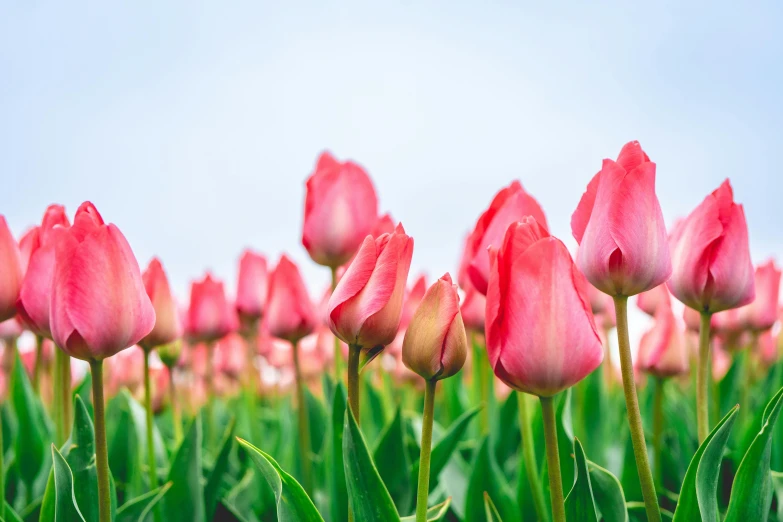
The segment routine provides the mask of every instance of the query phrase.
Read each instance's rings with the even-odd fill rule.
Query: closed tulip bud
[[[394,340],[400,324],[405,288],[413,251],[413,239],[407,235],[400,223],[393,234],[384,234],[378,238],[366,237],[355,258],[339,282],[328,303],[328,314],[329,326],[334,334],[349,345],[377,354],[384,347]]]
[[[498,192],[492,201],[489,207],[479,218],[472,233],[468,237],[463,256],[466,271],[472,283],[480,293],[486,294],[490,269],[489,248],[499,246],[509,225],[522,219],[527,216],[531,216],[546,229],[547,223],[543,211],[537,201],[524,190],[520,182],[514,181],[507,187]]]
[[[732,187],[727,179],[721,186],[708,196],[688,217],[677,224],[671,233],[670,240],[674,270],[668,284],[669,289],[673,295],[687,306],[701,312],[714,313],[748,304],[754,300],[754,273],[749,250],[748,230],[742,205],[734,204]]]
[[[781,276],[781,271],[776,266],[774,260],[770,260],[766,263],[755,268],[755,298],[753,302],[740,309],[743,322],[748,329],[755,331],[763,331],[772,328],[777,319]]]
[[[266,307],[266,326],[270,335],[296,343],[303,337],[314,331],[318,324],[317,313],[308,293],[298,268],[286,255],[282,255],[277,265],[270,275]]]
[[[315,171],[307,181],[306,188],[305,210],[302,243],[316,263],[334,268],[344,264],[352,258],[366,236],[372,232],[377,220],[377,197],[372,182],[363,168],[351,161],[339,162],[329,152],[324,152],[319,159]]]
[[[638,308],[650,316],[655,317],[659,309],[664,308],[671,308],[671,298],[667,287],[665,284],[661,284],[650,290],[640,293],[637,298],[637,304]]]
[[[457,373],[465,363],[467,351],[467,339],[464,325],[459,307],[459,297],[456,286],[452,282],[448,272],[428,289],[415,312],[407,329],[403,340],[402,357],[404,365],[427,380],[438,380],[447,378]]]
[[[182,351],[183,343],[183,339],[178,339],[170,343],[158,346],[156,350],[160,359],[167,367],[172,368],[178,364]]]
[[[159,259],[153,258],[142,276],[145,288],[155,310],[156,320],[154,329],[138,344],[148,350],[163,345],[171,343],[182,335],[182,331],[177,306],[172,294],[166,274]]]
[[[650,161],[636,140],[624,145],[616,162],[609,159],[604,160],[601,171],[594,176],[571,219],[572,232],[579,245],[577,264],[590,282],[601,291],[612,296],[632,296],[653,288],[665,282],[671,273],[671,263],[664,220],[655,191],[656,164]]]
[[[470,285],[465,290],[465,297],[461,306],[461,314],[464,322],[467,329],[474,332],[483,333],[485,328],[485,319],[486,297],[476,290],[474,286]]]
[[[268,277],[267,262],[265,257],[250,250],[245,250],[240,258],[236,303],[237,311],[242,319],[257,320],[263,315],[267,294]]]
[[[660,306],[656,314],[653,327],[648,331],[644,333],[641,339],[637,356],[637,365],[641,370],[658,377],[665,378],[687,374],[689,370],[689,359],[682,330],[680,331],[670,306]]]
[[[85,202],[77,211],[72,228],[54,228],[56,249],[54,272],[51,289],[51,329],[54,342],[72,357],[88,361],[102,360],[136,344],[152,330],[155,324],[155,311],[145,289],[138,263],[126,239],[114,224],[105,224],[93,205]]]
[[[582,380],[601,364],[604,352],[593,318],[587,294],[587,281],[574,264],[565,245],[550,234],[530,216],[520,222],[511,225],[497,251],[492,251],[494,261],[488,286],[486,316],[486,337],[489,360],[497,377],[514,389],[543,397],[552,396]]]
[[[223,282],[215,280],[209,272],[199,283],[194,281],[191,285],[190,304],[188,308],[186,334],[194,342],[213,342],[223,337],[238,328],[238,321],[234,310],[227,300]]]
[[[11,318],[17,313],[17,305],[23,280],[22,259],[18,245],[7,224],[4,216],[0,215],[0,322]]]

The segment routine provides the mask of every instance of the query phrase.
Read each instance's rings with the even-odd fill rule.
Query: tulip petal
[[[709,296],[716,292],[708,287],[719,289],[721,296],[717,299],[713,299],[710,308],[713,312],[726,308],[733,308],[751,303],[755,299],[754,284],[754,271],[748,248],[748,231],[743,207],[735,204],[730,211],[729,218],[725,224],[721,240],[715,243],[712,253],[706,290]]]
[[[590,219],[594,206],[597,192],[600,181],[601,172],[596,173],[588,184],[586,190],[583,194],[578,205],[571,218],[571,224],[572,234],[579,244],[581,244],[584,233]]]

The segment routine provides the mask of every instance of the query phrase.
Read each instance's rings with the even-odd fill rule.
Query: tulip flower
[[[565,245],[552,236],[531,216],[511,225],[498,249],[490,251],[494,259],[488,285],[486,315],[486,337],[489,359],[496,375],[511,388],[540,397],[544,415],[553,517],[556,522],[565,521],[562,484],[556,443],[553,396],[582,380],[599,366],[603,358],[603,350],[590,307],[586,280],[575,266]],[[528,475],[532,490],[537,492],[536,477]],[[532,462],[525,465],[533,471],[538,468]],[[535,494],[540,507],[542,495]]]
[[[335,269],[350,260],[357,251],[365,237],[370,234],[377,222],[377,197],[372,182],[363,168],[352,161],[338,162],[329,152],[324,152],[319,158],[314,172],[307,181],[306,190],[304,224],[302,242],[313,260],[317,263]]]
[[[496,194],[489,207],[479,218],[472,232],[468,237],[463,256],[464,269],[467,273],[472,283],[480,293],[486,294],[490,268],[489,248],[499,246],[509,225],[522,219],[527,216],[531,216],[546,229],[547,225],[544,213],[537,201],[524,190],[520,182],[515,181]]]
[[[771,330],[766,330],[758,336],[758,355],[763,363],[767,368],[771,368],[779,359],[779,346],[780,338],[779,333],[774,335]]]
[[[24,330],[17,318],[13,318],[0,322],[0,340],[1,340],[7,343],[13,343],[17,338],[21,336]]]
[[[671,308],[671,298],[667,287],[665,284],[661,284],[650,290],[638,294],[636,303],[637,303],[638,308],[650,316],[655,317],[659,308]]]
[[[753,302],[739,309],[743,324],[752,331],[761,332],[772,328],[777,319],[781,276],[781,272],[775,264],[774,260],[770,260],[755,269],[754,283],[755,289],[755,298]]]
[[[267,287],[268,281],[267,262],[264,256],[249,250],[245,250],[240,259],[237,289],[236,307],[239,315],[246,322],[256,321],[262,317],[267,296]]]
[[[23,280],[22,259],[18,245],[7,224],[4,216],[0,215],[0,266],[3,270],[0,270],[0,322],[11,318],[17,313],[17,305]]]
[[[209,271],[202,281],[191,282],[190,303],[187,314],[186,327],[186,334],[194,342],[203,342],[213,343],[238,328],[238,321],[234,310],[227,300],[223,282],[214,279]]]

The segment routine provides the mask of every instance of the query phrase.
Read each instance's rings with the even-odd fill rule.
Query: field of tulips
[[[783,357],[778,337],[780,271],[772,260],[753,267],[745,215],[727,180],[667,230],[655,190],[656,167],[638,142],[629,142],[591,178],[570,220],[576,251],[549,234],[545,211],[517,180],[498,191],[467,236],[457,271],[432,281],[409,274],[415,241],[389,214],[380,215],[374,186],[363,166],[322,153],[307,181],[301,242],[314,262],[331,271],[330,289],[308,289],[297,265],[285,254],[269,266],[264,255],[248,250],[240,255],[237,284],[229,287],[209,273],[191,284],[189,296],[174,296],[163,263],[155,257],[143,271],[123,233],[88,201],[69,216],[61,205],[49,205],[40,224],[16,238],[0,215],[0,334],[3,344],[0,473],[0,522],[87,522],[328,521],[332,522],[449,521],[474,522],[783,521]],[[629,306],[651,316],[651,328],[631,347]]]

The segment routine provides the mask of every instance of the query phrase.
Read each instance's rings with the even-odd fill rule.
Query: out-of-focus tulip
[[[296,343],[303,337],[314,331],[318,324],[317,313],[308,293],[298,268],[286,255],[282,255],[277,265],[270,275],[268,293],[266,305],[266,327],[272,336],[287,340],[292,343]]]
[[[468,237],[463,257],[467,273],[476,289],[483,294],[487,294],[487,285],[491,266],[488,251],[490,247],[498,248],[509,225],[522,219],[527,216],[531,216],[542,226],[546,229],[547,225],[544,213],[537,201],[524,190],[520,182],[515,181],[496,194],[489,207],[479,218],[472,233]]]
[[[465,289],[465,297],[461,306],[461,314],[466,328],[474,332],[483,333],[485,328],[485,319],[486,297],[476,290],[474,286],[470,285]]]
[[[302,243],[316,263],[335,268],[349,261],[356,252],[366,236],[372,232],[377,220],[377,197],[372,182],[363,168],[351,161],[339,162],[329,152],[324,152],[319,158],[314,172],[307,181],[306,188],[305,210]]]
[[[17,312],[17,305],[23,280],[23,274],[22,259],[18,245],[7,224],[5,217],[0,214],[0,321],[4,321],[13,317]]]
[[[700,329],[700,322],[701,320],[699,312],[689,307],[685,307],[683,313],[683,319],[688,330],[692,332],[699,333]],[[717,327],[716,314],[711,317],[711,332],[714,333]]]
[[[733,202],[733,191],[727,179],[721,186],[712,193],[685,219],[676,224],[670,236],[670,242],[674,270],[668,284],[669,289],[673,295],[687,306],[701,312],[714,313],[748,304],[754,300],[754,272],[749,251],[748,231],[743,207]]]
[[[737,337],[745,331],[745,325],[740,309],[735,308],[720,312],[713,315],[711,323],[711,329],[717,334],[726,338],[731,337]]]
[[[151,331],[155,324],[155,311],[145,289],[138,263],[126,239],[114,224],[106,225],[92,204],[87,202],[78,209],[71,229],[57,228],[55,266],[51,299],[51,328],[54,342],[72,357],[89,361],[105,359],[137,343]]]
[[[652,328],[642,335],[637,356],[637,364],[641,370],[661,378],[666,378],[689,373],[689,361],[688,352],[685,345],[683,334],[680,330],[670,306],[659,306]]]
[[[187,336],[195,342],[213,342],[223,337],[238,328],[238,321],[234,310],[227,300],[223,282],[215,280],[209,272],[201,282],[191,282],[190,304],[187,315],[186,330]]]
[[[639,294],[636,301],[638,308],[650,316],[655,317],[660,308],[671,308],[671,298],[667,287],[664,283],[650,290]]]
[[[165,365],[170,368],[173,368],[177,363],[180,358],[182,351],[183,343],[183,339],[178,339],[173,342],[158,346],[156,350],[161,361]]]
[[[492,255],[496,258],[491,272],[487,295],[486,324],[486,336],[489,359],[497,376],[514,389],[544,397],[551,396],[579,382],[599,366],[602,361],[604,352],[593,318],[587,294],[587,281],[575,266],[565,245],[550,234],[530,216],[510,226],[498,251]]]
[[[154,257],[150,262],[142,277],[146,291],[155,310],[156,318],[154,329],[138,344],[148,350],[155,347],[172,343],[182,335],[182,331],[177,306],[171,292],[167,276],[159,259]]]
[[[24,330],[22,326],[19,321],[15,318],[11,318],[4,321],[0,323],[0,340],[7,341],[15,339],[21,336]]]
[[[219,340],[215,347],[214,369],[218,372],[226,375],[234,379],[238,379],[248,363],[246,352],[246,346],[242,337],[236,333],[232,333]]]
[[[591,284],[588,284],[587,291],[588,289],[588,297],[591,309],[594,315],[604,314],[611,309],[613,315],[613,301],[612,297],[600,291]]]
[[[765,366],[770,367],[778,361],[779,357],[779,332],[777,335],[773,335],[772,330],[767,330],[759,334],[758,339],[758,354],[762,362]]]
[[[376,239],[366,237],[355,258],[338,284],[329,301],[328,310],[330,328],[336,336],[350,345],[360,347],[377,355],[378,350],[392,342],[399,328],[406,282],[413,252],[413,239],[407,235],[400,223],[393,234],[385,234]]]
[[[245,250],[240,258],[236,303],[237,312],[242,319],[258,320],[262,316],[267,296],[268,275],[267,264],[265,257],[250,250]]]
[[[405,332],[427,289],[426,280],[425,276],[421,275],[406,291],[405,293],[399,327],[394,340],[386,346],[386,350],[392,352],[395,356],[401,353],[402,349]]]
[[[144,382],[144,360],[145,354],[141,347],[136,346],[126,350],[121,351],[105,360],[107,368],[107,376],[106,383],[108,396],[116,395],[122,388],[126,388],[134,395],[140,392]]]
[[[718,382],[720,381],[725,377],[732,365],[732,357],[724,348],[722,341],[717,336],[714,340],[711,351],[712,371],[713,381]]]
[[[457,373],[464,365],[467,352],[467,337],[459,306],[459,297],[456,286],[452,282],[451,276],[447,273],[432,285],[424,295],[407,328],[403,343],[402,355],[404,364],[426,380],[438,380],[447,378]]]
[[[577,264],[590,282],[601,291],[613,296],[631,296],[651,289],[665,282],[671,273],[671,263],[665,225],[655,190],[656,165],[650,161],[636,140],[624,145],[616,162],[605,158],[602,169],[591,180],[571,219],[572,232],[579,245]]]
[[[755,269],[755,298],[753,302],[740,309],[743,322],[747,328],[756,331],[763,331],[772,328],[777,319],[779,300],[781,272],[775,264],[774,260],[770,260]]]
[[[396,223],[390,214],[386,213],[378,218],[370,234],[375,238],[387,233],[389,234],[393,233],[395,229]]]
[[[37,354],[36,346],[28,346],[23,348],[21,346],[19,349],[20,358],[30,378],[32,379],[34,373]],[[52,363],[54,359],[54,353],[56,348],[51,340],[46,339],[43,341],[41,353],[42,355],[41,367],[49,367]]]

